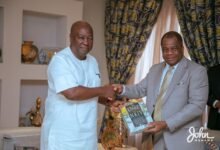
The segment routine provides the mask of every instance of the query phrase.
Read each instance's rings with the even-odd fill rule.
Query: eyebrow
[[[169,45],[169,47],[181,47],[178,45]],[[164,47],[168,47],[165,45],[160,46],[163,48]]]

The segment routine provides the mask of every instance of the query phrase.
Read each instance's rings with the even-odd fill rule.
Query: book
[[[153,122],[153,120],[147,108],[145,102],[144,104],[143,100],[137,99],[130,99],[129,102],[124,105],[121,109],[121,113],[124,123],[128,130],[130,135],[131,135],[142,132],[148,125],[151,122]]]

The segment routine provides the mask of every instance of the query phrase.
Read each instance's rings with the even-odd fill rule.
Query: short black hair
[[[166,33],[162,36],[161,41],[161,45],[162,47],[162,43],[165,38],[171,38],[175,37],[180,45],[183,46],[183,41],[182,37],[178,32],[174,31],[170,31]]]
[[[89,23],[85,21],[81,20],[79,21],[78,21],[72,24],[71,31],[70,32],[70,36],[74,36],[72,35],[75,34],[76,31],[77,33],[78,29],[83,28],[88,28],[91,32],[93,35],[93,29]]]

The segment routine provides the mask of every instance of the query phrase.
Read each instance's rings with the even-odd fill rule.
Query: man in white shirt
[[[93,44],[93,31],[91,25],[83,21],[79,21],[72,24],[70,35],[70,46],[57,53],[52,59],[48,67],[48,94],[45,106],[45,115],[42,127],[41,136],[41,150],[97,150],[97,105],[98,97],[108,97],[99,99],[101,103],[111,102],[115,95],[113,87],[110,85],[100,87],[100,74],[97,62],[95,58],[89,54],[88,54],[92,48]]]

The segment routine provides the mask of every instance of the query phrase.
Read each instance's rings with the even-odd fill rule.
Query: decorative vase
[[[22,45],[21,51],[22,55],[22,62],[25,63],[33,63],[37,57],[38,55],[38,49],[34,44],[33,46],[33,41],[24,41]]]

